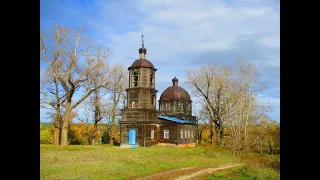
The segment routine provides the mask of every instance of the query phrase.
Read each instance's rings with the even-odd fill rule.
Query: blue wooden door
[[[134,129],[130,129],[129,132],[129,144],[136,144],[136,131]]]

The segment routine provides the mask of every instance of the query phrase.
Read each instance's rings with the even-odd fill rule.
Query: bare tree
[[[91,99],[91,103],[92,109],[94,113],[94,127],[93,134],[91,140],[91,144],[94,145],[96,144],[97,135],[99,122],[107,115],[107,109],[103,101],[103,99],[108,92],[109,92],[111,87],[112,87],[111,78],[113,72],[112,67],[110,69],[109,64],[108,64],[103,61],[104,59],[97,58],[97,63],[100,64],[100,68],[96,69],[98,75],[99,74],[100,74],[100,78],[93,79],[92,84],[93,87],[96,88],[107,82],[108,86],[101,86],[103,87],[97,89],[92,95]],[[100,54],[102,49],[99,47],[97,52]]]
[[[125,91],[127,83],[126,80],[127,82],[126,76],[127,78],[127,72],[122,65],[113,65],[113,70],[110,77],[111,77],[111,82],[110,87],[111,93],[109,97],[111,102],[110,117],[111,115],[111,126],[109,138],[109,143],[112,144],[114,139],[115,134],[116,116],[119,115],[119,103],[122,101],[120,100],[125,98]]]
[[[238,62],[238,68],[235,74],[234,79],[234,87],[232,90],[233,94],[237,97],[237,103],[232,109],[228,108],[230,114],[227,120],[230,128],[232,145],[231,147],[233,154],[239,153],[247,147],[248,131],[248,126],[253,124],[263,116],[265,112],[270,110],[270,105],[262,103],[258,101],[258,94],[265,88],[264,84],[260,83],[258,76],[258,71],[257,67],[249,63],[245,63],[240,59]]]
[[[215,125],[215,131],[217,139],[217,144],[221,146],[224,144],[224,129],[225,131],[224,123],[225,117],[227,114],[227,105],[234,105],[236,101],[231,100],[231,97],[226,94],[229,92],[231,82],[232,72],[230,68],[217,66],[213,64],[209,64],[198,69],[192,69],[186,70],[187,74],[187,82],[191,87],[194,94],[202,100],[202,104],[204,109],[205,109],[211,123]]]
[[[100,59],[106,61],[109,54],[109,49],[101,48],[96,49],[90,42],[85,39],[85,35],[82,28],[76,31],[64,26],[55,25],[51,31],[45,32],[41,30],[40,33],[40,59],[47,63],[48,67],[53,73],[54,78],[58,80],[66,95],[66,98],[64,108],[65,109],[62,120],[61,139],[61,145],[68,145],[68,127],[72,120],[71,112],[82,102],[93,92],[107,84],[103,81],[99,86],[93,87],[91,83],[102,75],[100,70],[96,70],[102,67],[98,60]],[[80,88],[84,93],[79,94],[80,99],[75,99],[74,95]]]
[[[43,79],[40,82],[40,107],[43,108],[50,110],[49,113],[52,119],[52,122],[55,129],[54,132],[54,144],[59,145],[60,143],[61,133],[62,117],[63,109],[63,104],[66,100],[66,96],[62,89],[59,85],[58,81],[52,73],[47,68],[47,71],[45,71]]]

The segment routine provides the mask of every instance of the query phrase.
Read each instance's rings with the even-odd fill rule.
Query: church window
[[[188,138],[190,138],[190,130],[188,130]]]
[[[132,102],[132,108],[135,108],[135,102]]]
[[[133,74],[133,86],[136,87],[138,86],[138,81],[139,79],[138,74],[139,73],[135,72]]]
[[[152,128],[151,133],[151,139],[154,139],[154,130]]]
[[[169,130],[164,130],[164,139],[169,139]]]
[[[183,129],[182,128],[180,133],[181,135],[181,139],[183,139]]]
[[[165,103],[166,107],[166,110],[170,110],[170,103]]]
[[[183,110],[183,104],[184,103],[180,102],[178,104],[180,110]]]
[[[185,130],[185,138],[187,138],[187,130]]]
[[[193,131],[191,131],[191,136],[193,139]]]
[[[150,84],[152,88],[154,85],[153,74],[151,72],[150,77]]]

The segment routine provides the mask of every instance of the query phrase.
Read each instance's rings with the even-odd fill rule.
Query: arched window
[[[154,73],[150,73],[150,86],[153,87],[154,87],[154,81],[153,78],[154,80],[153,74]]]
[[[138,74],[139,73],[135,72],[133,74],[133,87],[137,87],[138,85],[138,81],[139,79]]]

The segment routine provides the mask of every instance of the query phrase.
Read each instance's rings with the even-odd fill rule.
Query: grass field
[[[213,174],[209,177],[205,179],[208,180],[279,180],[280,178],[280,173],[271,168],[259,168],[253,167],[249,165],[244,166],[246,167],[238,167]]]
[[[133,149],[122,149],[116,146],[105,145],[97,146],[73,145],[65,147],[50,145],[40,145],[40,179],[131,179],[136,177],[140,177],[171,169],[196,166],[209,166],[235,162],[238,162],[242,159],[232,157],[227,150],[215,147],[178,148],[158,146],[154,146],[150,147]],[[232,171],[228,170],[229,174],[225,174],[229,177],[236,177],[241,175],[245,176],[253,170],[249,168],[245,169],[237,168],[238,171]],[[218,176],[211,176],[209,179],[223,178],[224,174],[218,174]],[[242,174],[247,170],[247,174]]]
[[[103,145],[99,146],[91,146],[77,145],[65,147],[61,147],[52,145],[40,145],[40,178],[43,179],[128,179],[135,177],[143,176],[171,169],[185,167],[215,165],[225,163],[230,163],[235,159],[228,155],[226,151],[222,150],[212,151],[206,152],[203,147],[191,148],[176,148],[159,146],[155,146],[143,148],[131,149],[122,149],[116,146]]]

